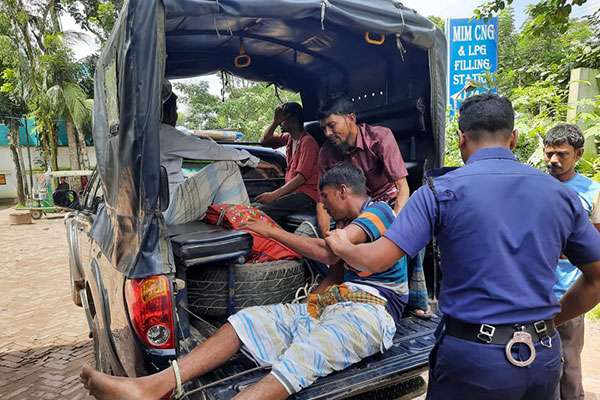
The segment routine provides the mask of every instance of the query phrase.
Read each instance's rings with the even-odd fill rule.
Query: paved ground
[[[8,224],[8,214],[14,210],[7,209],[0,211],[0,271],[1,279],[0,318],[0,394],[1,399],[75,399],[88,398],[87,393],[80,384],[78,375],[82,364],[93,362],[92,340],[88,337],[86,320],[82,310],[73,304],[70,293],[66,237],[62,219],[51,219],[43,218],[31,225],[12,226]]]
[[[93,363],[92,340],[88,338],[87,325],[82,309],[73,304],[70,295],[67,245],[62,218],[44,218],[29,225],[12,226],[8,224],[8,214],[14,210],[0,208],[0,288],[2,295],[0,299],[0,396],[2,400],[17,399],[89,399],[77,379],[82,363]],[[600,323],[587,323],[586,344],[584,350],[584,385],[587,391],[586,400],[600,400],[600,327]]]

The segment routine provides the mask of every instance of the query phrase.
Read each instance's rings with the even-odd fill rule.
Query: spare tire
[[[269,262],[250,264],[234,264],[234,285],[235,311],[252,306],[291,302],[295,297],[297,289],[305,284],[305,266],[301,260],[279,260]],[[228,303],[228,282],[229,270],[227,266],[221,267],[204,267],[189,271],[187,275],[187,286],[189,307],[192,312],[200,315],[219,316],[227,315]]]

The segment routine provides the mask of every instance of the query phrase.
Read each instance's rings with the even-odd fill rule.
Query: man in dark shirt
[[[388,128],[363,124],[357,124],[355,115],[353,111],[354,103],[346,96],[338,96],[331,99],[318,110],[318,117],[322,128],[328,140],[322,147],[319,154],[319,176],[323,175],[328,168],[340,162],[348,162],[360,168],[365,175],[367,184],[367,194],[375,201],[383,201],[389,204],[395,202],[394,210],[397,215],[409,197],[409,189],[406,178],[408,174],[396,141],[392,132]],[[323,207],[322,200],[317,203],[317,223],[322,235],[329,231],[330,219]]]
[[[257,206],[279,224],[285,216],[294,213],[309,213],[314,210],[317,198],[317,191],[318,177],[317,162],[319,151],[318,145],[314,138],[306,132],[303,125],[304,119],[302,106],[297,103],[286,103],[275,109],[273,120],[266,130],[261,138],[260,142],[270,142],[276,147],[286,146],[287,165],[284,185],[276,190],[258,195],[255,200],[261,204]],[[281,125],[282,134],[275,134],[275,129]]]
[[[436,177],[415,192],[384,236],[373,243],[354,245],[348,241],[343,230],[332,231],[325,240],[333,252],[357,269],[372,272],[385,269],[403,255],[415,255],[435,234],[440,245],[443,278],[440,293],[440,309],[445,315],[436,333],[437,342],[430,355],[428,400],[445,399],[554,399],[558,397],[558,387],[561,371],[561,343],[555,327],[593,308],[600,300],[600,235],[589,221],[576,193],[547,174],[520,163],[511,152],[517,142],[512,105],[508,100],[494,94],[472,96],[461,105],[459,121],[459,146],[465,167],[435,171]],[[556,264],[562,252],[583,272],[559,302],[551,289],[557,280]]]
[[[69,190],[70,188],[69,184],[66,182],[66,178],[64,177],[60,177],[59,179],[59,183],[57,186],[57,190]]]

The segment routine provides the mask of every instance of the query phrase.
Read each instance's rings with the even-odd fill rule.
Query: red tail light
[[[158,275],[140,279],[131,279],[126,281],[125,288],[125,293],[130,319],[137,334],[142,340],[146,344],[151,347],[162,349],[174,347],[174,334],[170,282],[164,275]]]

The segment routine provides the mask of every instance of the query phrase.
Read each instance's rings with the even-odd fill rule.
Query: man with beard
[[[409,188],[406,178],[408,173],[393,133],[389,128],[357,123],[353,101],[347,95],[336,95],[318,109],[317,116],[327,140],[320,150],[318,166],[320,177],[332,166],[341,162],[346,162],[354,165],[361,169],[365,175],[367,184],[367,194],[375,201],[381,201],[393,205],[395,214],[399,213],[409,197]],[[422,252],[411,260],[409,312],[419,318],[429,318],[432,314],[428,302],[428,296],[421,262],[424,252]],[[322,236],[330,230],[330,218],[323,206],[322,197],[317,204],[317,223]],[[336,221],[336,225],[340,227],[340,221]]]
[[[275,109],[273,120],[266,129],[260,141],[270,143],[277,147],[286,146],[286,155],[287,165],[284,185],[273,191],[262,193],[254,199],[261,204],[257,206],[279,224],[285,216],[295,213],[309,213],[314,210],[317,198],[317,188],[318,180],[317,161],[319,150],[317,142],[304,128],[304,116],[302,106],[295,102],[288,102]],[[275,134],[275,129],[280,125],[282,134]]]
[[[543,140],[545,160],[549,173],[577,193],[585,210],[596,228],[600,231],[600,183],[580,175],[575,168],[575,164],[583,156],[584,135],[576,125],[562,123],[557,125],[548,131]],[[561,400],[584,399],[584,392],[582,383],[581,362],[581,354],[584,342],[584,316],[580,315],[557,328],[562,342],[564,360],[562,377],[560,383]],[[557,299],[561,298],[581,274],[580,270],[562,255],[557,267],[558,280],[553,289]]]
[[[344,95],[339,95],[331,99],[320,108],[317,115],[324,133],[328,140],[322,147],[319,154],[319,178],[330,167],[341,162],[347,162],[360,168],[365,175],[367,184],[367,194],[375,201],[382,201],[389,204],[395,202],[394,210],[397,215],[409,197],[409,189],[406,178],[408,174],[392,131],[385,127],[357,124],[356,116],[353,111],[354,105],[350,98]],[[323,201],[318,201],[317,206],[317,223],[322,235],[329,231],[330,225],[330,219],[323,206]]]

